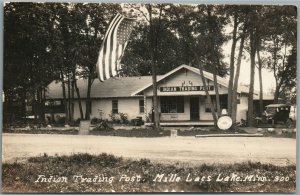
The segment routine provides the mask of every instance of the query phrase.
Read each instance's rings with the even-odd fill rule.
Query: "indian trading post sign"
[[[205,91],[205,87],[203,86],[172,86],[168,87],[160,87],[160,92],[174,92],[191,91]],[[212,91],[214,90],[214,86],[206,86],[208,90],[208,91]]]

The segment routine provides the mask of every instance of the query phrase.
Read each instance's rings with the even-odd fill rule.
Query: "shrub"
[[[80,118],[79,118],[75,120],[75,125],[79,125],[81,120]]]
[[[118,113],[120,116],[122,123],[127,124],[129,123],[128,116],[126,113]]]
[[[112,113],[112,111],[109,115],[109,117],[110,117],[112,122],[115,123],[120,123],[120,117],[118,113]]]
[[[60,115],[57,115],[56,118],[56,124],[63,125],[65,124],[66,119],[67,118],[63,116],[62,118]]]
[[[97,124],[101,122],[102,120],[95,117],[91,119],[91,124]]]
[[[109,131],[113,130],[113,128],[111,124],[106,120],[104,120],[98,124],[94,129],[93,127],[93,131],[98,131],[107,130],[105,131],[109,130]]]

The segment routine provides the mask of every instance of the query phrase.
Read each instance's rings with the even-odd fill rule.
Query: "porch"
[[[202,120],[198,121],[161,121],[160,124],[162,126],[213,126],[214,124],[215,123],[211,120]],[[147,123],[144,124],[147,126],[151,126],[154,124],[151,122]]]

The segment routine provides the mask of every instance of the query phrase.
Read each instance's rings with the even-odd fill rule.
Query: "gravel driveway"
[[[2,136],[2,162],[9,162],[22,161],[29,157],[42,155],[46,153],[49,155],[68,155],[76,153],[83,153],[98,154],[103,152],[120,156],[133,158],[137,159],[142,158],[148,158],[155,162],[166,163],[172,163],[177,162],[185,164],[208,163],[227,163],[242,162],[250,160],[253,161],[258,161],[262,163],[270,163],[283,166],[296,163],[296,139],[284,138],[258,137],[209,137],[205,138],[185,137],[137,138],[120,137],[104,136],[94,136],[90,135],[86,136],[77,135],[37,134],[8,134],[4,133]]]

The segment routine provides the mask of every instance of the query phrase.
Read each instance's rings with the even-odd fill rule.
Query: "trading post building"
[[[213,125],[213,119],[200,74],[199,69],[186,65],[182,65],[165,74],[157,77],[157,87],[158,103],[161,125]],[[111,78],[103,82],[95,78],[91,91],[91,119],[93,117],[111,120],[113,114],[126,114],[129,120],[141,117],[148,125],[153,119],[153,100],[152,102],[153,93],[152,76],[142,76],[138,77],[121,77]],[[50,105],[54,108],[49,110],[53,113],[46,113],[52,116],[63,116],[64,112],[63,99],[61,83],[53,81],[48,87],[47,99],[55,102]],[[246,119],[248,107],[248,95],[249,89],[245,86],[239,86],[238,91],[237,120]],[[217,78],[221,109],[227,109],[228,80],[218,76]],[[85,110],[85,102],[87,91],[87,80],[78,80],[77,83],[81,97],[82,108]],[[215,105],[215,92],[212,74],[204,71],[204,76],[207,82],[207,86],[213,102]],[[80,114],[79,110],[78,101],[75,101],[74,110],[74,119],[80,118]],[[264,104],[272,103],[273,96],[264,94]],[[254,104],[257,103],[259,98],[258,93],[254,93]]]

